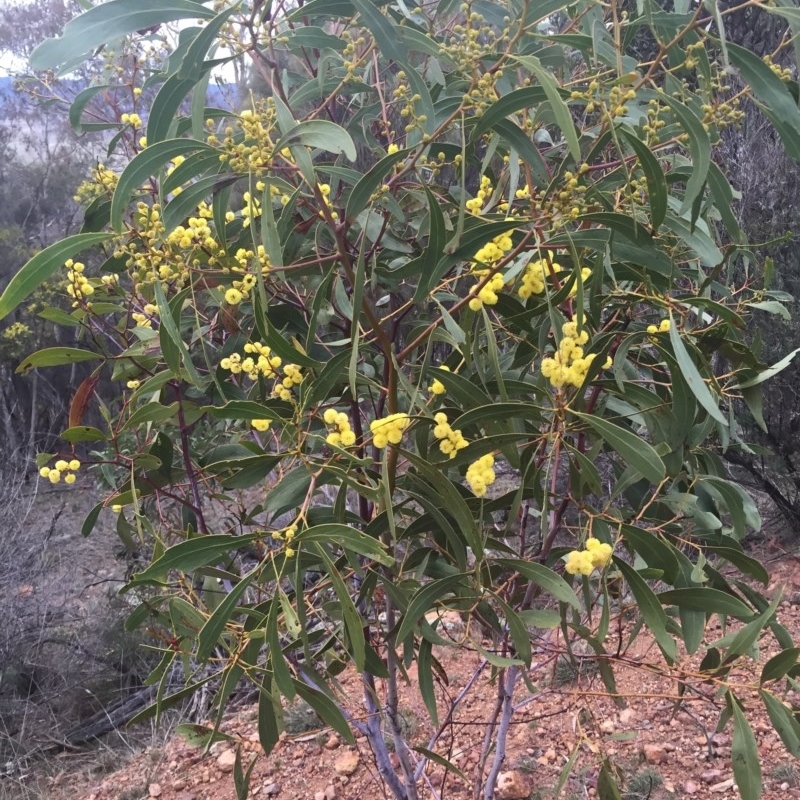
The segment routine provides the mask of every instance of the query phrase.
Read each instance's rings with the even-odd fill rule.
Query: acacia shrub
[[[490,645],[464,637],[500,689],[485,730],[473,782],[475,797],[492,797],[519,688],[533,659],[591,652],[608,692],[616,696],[614,668],[643,629],[659,647],[642,668],[680,671],[682,693],[701,693],[733,727],[733,770],[741,795],[749,800],[762,791],[758,753],[735,667],[746,663],[751,683],[789,751],[800,754],[800,724],[783,698],[794,682],[798,651],[757,585],[769,576],[740,543],[760,522],[753,500],[726,472],[721,452],[746,448],[738,416],[741,403],[759,420],[762,383],[787,363],[766,367],[752,350],[745,322],[767,292],[733,210],[727,163],[714,158],[721,131],[742,121],[744,104],[759,102],[791,157],[800,157],[800,114],[792,74],[725,38],[726,9],[641,3],[623,13],[597,2],[389,4],[367,0],[253,4],[111,1],[86,11],[33,53],[34,68],[58,68],[120,36],[134,49],[172,20],[194,20],[142,84],[133,81],[111,147],[124,154],[125,167],[95,169],[84,229],[31,259],[0,298],[2,317],[48,276],[58,272],[70,299],[75,345],[34,352],[22,365],[27,370],[80,361],[96,367],[76,392],[60,452],[38,455],[43,479],[76,482],[92,460],[114,490],[88,515],[85,533],[110,509],[126,542],[154,541],[152,561],[126,587],[133,596],[151,589],[130,618],[157,634],[163,658],[151,678],[163,688],[149,714],[213,685],[218,717],[242,680],[259,692],[259,738],[268,752],[278,740],[285,703],[298,697],[350,742],[355,729],[366,734],[382,778],[396,798],[416,798],[430,768],[456,769],[436,750],[447,718],[436,689],[444,677],[433,646],[448,643],[438,619],[448,609],[486,630]],[[233,111],[204,103],[213,69],[249,59],[268,92]],[[413,661],[433,731],[426,747],[411,748],[398,713],[398,680]],[[348,666],[362,674],[364,717],[349,715],[335,677]],[[600,794],[618,798],[614,766],[597,741]],[[620,591],[635,599],[636,624],[616,641]],[[705,627],[713,616],[742,622],[736,632],[709,643]],[[101,405],[95,389],[102,375],[120,387],[115,403]],[[71,109],[76,125],[95,110],[90,90]],[[78,255],[94,246],[107,256],[100,268],[87,267]],[[636,58],[643,30],[657,44],[654,57]],[[777,652],[760,670],[750,663],[759,648]],[[185,670],[186,688],[168,692],[176,666]],[[796,26],[796,9],[762,6]],[[105,424],[85,425],[87,409],[100,406]]]

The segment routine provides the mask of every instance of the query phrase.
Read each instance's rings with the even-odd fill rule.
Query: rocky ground
[[[518,699],[525,702],[514,717],[498,799],[552,798],[560,777],[568,774],[559,797],[572,799],[597,796],[597,752],[610,758],[624,781],[624,796],[630,800],[681,798],[720,800],[737,798],[730,761],[731,728],[714,733],[722,702],[712,687],[678,697],[680,670],[651,670],[643,662],[662,663],[653,643],[643,637],[616,667],[619,699],[610,699],[595,669],[576,675],[565,661],[549,657],[536,664],[530,675],[536,694],[523,687]],[[215,742],[207,753],[190,735],[175,732],[141,750],[108,742],[92,754],[67,751],[50,756],[27,776],[0,778],[0,798],[19,800],[237,800],[233,776],[237,748],[246,767],[254,758],[249,797],[264,800],[365,800],[386,796],[364,738],[351,747],[330,729],[318,728],[301,708],[288,712],[289,730],[269,757],[259,753],[255,707],[242,708],[225,718],[221,729],[231,739]],[[488,670],[483,671],[476,687],[462,702],[437,746],[467,777],[475,774],[482,733],[481,723],[489,716],[497,692]],[[764,799],[800,798],[800,764],[784,750],[764,711],[742,687],[761,754],[764,774]],[[800,642],[800,560],[775,543],[760,554],[773,574],[769,593],[785,588],[779,619]],[[482,660],[467,641],[461,648],[440,648],[437,653],[450,680],[445,692],[453,698],[474,676]],[[415,689],[413,668],[401,701],[402,717],[414,744],[426,746],[432,734],[421,699]],[[435,766],[428,771],[421,797],[462,800],[473,797],[466,781]],[[342,685],[354,714],[360,713],[361,690],[357,675],[344,674]],[[736,678],[743,686],[755,681],[761,666],[750,663]],[[778,650],[773,641],[764,641],[760,665]],[[697,660],[684,659],[680,669],[689,672]],[[722,632],[709,628],[710,641]],[[98,759],[107,773],[98,775]]]

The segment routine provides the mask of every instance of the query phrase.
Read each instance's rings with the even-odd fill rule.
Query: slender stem
[[[506,756],[506,742],[514,709],[513,698],[515,686],[520,674],[520,666],[513,665],[506,670],[505,679],[499,682],[502,687],[501,701],[502,705],[502,713],[497,734],[495,752],[492,765],[483,787],[483,800],[492,800],[494,793],[498,775]]]
[[[177,411],[181,442],[181,448],[185,472],[192,492],[195,513],[197,518],[198,532],[205,536],[208,532],[203,512],[202,501],[198,478],[191,459],[189,435],[182,403],[182,395],[179,383],[173,382],[173,387],[178,407]]]

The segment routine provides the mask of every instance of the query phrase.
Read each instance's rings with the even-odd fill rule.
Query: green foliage
[[[300,8],[225,3],[218,15],[184,0],[158,0],[142,11],[135,0],[115,0],[87,11],[34,53],[37,68],[71,69],[73,55],[148,25],[199,16],[207,25],[187,29],[147,82],[161,88],[147,104],[135,85],[110,147],[122,155],[122,170],[96,169],[85,230],[30,260],[0,298],[0,314],[7,314],[43,280],[61,270],[79,340],[77,348],[42,351],[25,361],[32,368],[97,356],[95,372],[120,388],[114,405],[101,407],[107,449],[97,454],[123,538],[153,540],[153,560],[126,589],[160,588],[132,614],[164,637],[163,659],[151,680],[162,684],[173,662],[184,661],[188,688],[157,700],[158,711],[206,684],[192,679],[191,662],[213,662],[218,712],[242,679],[258,687],[261,744],[272,747],[296,695],[345,738],[357,727],[369,736],[381,773],[396,797],[416,798],[415,759],[443,760],[434,747],[411,754],[398,712],[397,682],[406,665],[416,660],[425,707],[437,719],[436,683],[445,677],[432,645],[474,646],[507,688],[498,727],[487,734],[483,760],[494,758],[482,795],[489,798],[502,760],[517,678],[539,649],[560,641],[566,653],[591,653],[608,692],[615,693],[613,666],[644,627],[652,633],[669,665],[698,650],[713,614],[745,623],[708,647],[696,680],[717,684],[721,719],[733,725],[734,774],[744,800],[760,796],[760,770],[752,730],[726,676],[773,635],[785,652],[765,666],[761,683],[793,679],[797,653],[774,618],[776,609],[743,578],[766,582],[765,569],[743,551],[741,539],[761,524],[753,501],[726,473],[720,452],[742,448],[739,400],[757,410],[763,376],[772,374],[748,341],[746,322],[753,308],[771,312],[731,209],[733,191],[714,153],[721,131],[740,121],[742,103],[760,102],[790,153],[800,153],[796,86],[785,72],[724,40],[705,11],[655,11],[647,1],[622,16],[598,3],[412,4],[310,2]],[[253,58],[267,94],[230,111],[204,106],[205,80],[218,63]],[[350,665],[363,673],[368,723],[344,715],[336,676]],[[797,721],[774,685],[760,692],[788,749],[797,749]],[[92,388],[76,397],[62,456],[99,433],[83,424]],[[629,591],[638,623],[624,645],[606,639]],[[482,638],[444,636],[445,613],[482,628]],[[614,765],[601,753],[600,794],[619,796]],[[643,30],[659,43],[655,57],[639,64],[632,41]],[[100,242],[107,260],[96,270],[70,259]],[[375,677],[390,686],[384,712],[375,694]],[[398,755],[402,778],[389,765],[384,732]],[[100,95],[79,98],[78,121]]]

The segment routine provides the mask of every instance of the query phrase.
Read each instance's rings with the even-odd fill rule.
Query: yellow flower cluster
[[[392,144],[389,144],[386,151],[388,156],[389,155],[393,155],[393,154],[398,152],[400,148],[399,149],[399,145],[395,143],[390,143]]]
[[[533,295],[544,293],[546,277],[563,271],[561,265],[556,262],[551,262],[548,266],[548,262],[543,259],[540,259],[529,263],[524,274],[523,273],[521,284],[518,290],[518,294],[522,300],[526,300]]]
[[[513,243],[510,232],[505,232],[491,239],[493,240],[482,247],[473,255],[473,260],[482,265],[492,266],[498,263],[513,247]]]
[[[444,395],[446,392],[446,388],[443,383],[439,380],[435,378],[428,388],[428,391],[434,395]],[[449,367],[444,365],[439,368],[444,371],[450,371]]]
[[[434,437],[439,440],[439,449],[444,455],[448,455],[451,459],[455,457],[458,450],[460,450],[468,446],[468,442],[463,436],[461,430],[452,428],[449,423],[446,414],[440,412],[435,415],[434,420],[437,423],[433,430]]]
[[[29,326],[21,322],[14,322],[4,331],[2,335],[5,340],[12,341],[15,339],[24,337],[31,332]]]
[[[472,491],[476,496],[481,497],[485,496],[488,486],[494,483],[496,476],[494,469],[494,456],[491,454],[487,454],[470,464],[466,473],[466,480]]]
[[[278,370],[283,362],[279,356],[272,354],[270,347],[259,342],[249,342],[244,345],[244,352],[249,355],[243,359],[239,353],[233,353],[220,361],[220,367],[225,370],[229,370],[232,374],[246,374],[251,380],[255,380],[260,376],[276,379],[280,376]]]
[[[304,377],[299,366],[294,364],[287,364],[283,369],[283,378],[277,381],[273,389],[272,394],[287,402],[293,398],[293,389],[301,384]]]
[[[236,122],[238,134],[231,125],[224,130],[225,139],[221,141],[213,132],[207,138],[208,143],[214,146],[221,146],[224,151],[220,159],[229,162],[232,170],[256,175],[262,174],[271,165],[274,154],[274,143],[271,135],[275,126],[275,108],[272,98],[257,102],[254,109],[247,109],[241,112]],[[213,130],[214,120],[208,120],[206,124]]]
[[[596,569],[602,569],[610,562],[613,552],[613,547],[609,544],[602,542],[591,536],[585,543],[585,549],[581,551],[573,550],[567,556],[565,571],[569,574],[574,575],[579,574],[588,576]]]
[[[474,296],[470,299],[468,305],[471,310],[477,312],[485,305],[495,305],[498,301],[498,294],[503,288],[505,284],[503,276],[499,273],[497,273],[476,293],[477,284],[469,289],[469,293]],[[486,271],[481,271],[474,274],[479,274]]]
[[[97,197],[104,194],[112,194],[114,189],[117,185],[119,176],[103,164],[98,164],[90,174],[90,178],[79,185],[73,198],[77,203],[84,204],[88,204]]]
[[[220,368],[227,370],[234,374],[244,374],[251,380],[256,381],[260,376],[273,379],[275,383],[272,390],[272,395],[286,401],[291,401],[293,388],[303,382],[303,377],[300,366],[293,364],[286,364],[281,371],[282,359],[278,356],[273,354],[270,347],[259,342],[249,342],[244,345],[244,350],[247,355],[243,358],[239,353],[233,353],[220,361]]]
[[[71,258],[64,263],[67,268],[67,277],[66,292],[75,299],[71,307],[77,307],[81,301],[94,294],[94,288],[89,281],[84,275],[85,265],[80,262],[74,262]]]
[[[244,205],[242,209],[242,215],[243,227],[246,228],[250,226],[252,220],[256,219],[262,215],[261,202],[248,191],[243,194]]]
[[[420,102],[423,97],[417,93],[410,94],[410,86],[406,83],[407,76],[405,72],[401,70],[395,75],[399,82],[392,94],[393,99],[403,102],[403,104],[399,111],[400,117],[409,122],[404,126],[404,130],[407,134],[411,132],[416,128],[421,128],[422,125],[427,122],[427,116],[423,114],[418,114],[416,108],[416,104]]]
[[[401,442],[404,432],[410,423],[410,419],[407,414],[400,412],[388,416],[384,418],[373,420],[370,424],[370,429],[373,435],[373,444],[378,448],[384,448],[389,444],[397,445]]]
[[[43,466],[39,471],[40,477],[49,479],[52,484],[59,483],[63,474],[65,484],[73,484],[76,480],[75,472],[80,468],[81,464],[76,458],[69,461],[58,459],[53,468]]]
[[[199,216],[188,218],[188,227],[181,225],[176,227],[167,237],[169,244],[185,249],[199,246],[214,250],[219,247],[205,218]]]
[[[530,263],[522,277],[520,286],[517,293],[521,299],[526,300],[532,296],[542,294],[545,290],[547,277],[563,272],[564,268],[556,262],[548,262],[542,258]],[[581,270],[581,281],[586,282],[591,276],[592,270],[584,266]],[[577,280],[570,289],[569,296],[575,296],[577,292]]]
[[[251,426],[256,430],[260,432],[266,432],[271,424],[272,420],[267,418],[261,419],[251,419]]]
[[[330,198],[331,188],[329,184],[318,184],[318,187],[326,206],[330,211],[330,217],[334,220],[338,220],[338,213],[332,210],[332,204]],[[319,216],[324,217],[323,211],[319,211]]]
[[[325,410],[323,415],[323,419],[327,426],[331,429],[326,439],[327,443],[335,446],[344,447],[349,447],[355,444],[356,438],[355,434],[352,430],[348,416],[343,412],[338,412],[334,409],[330,408]]]
[[[278,541],[284,542],[286,545],[284,552],[285,556],[289,558],[293,557],[297,552],[289,546],[297,534],[297,526],[293,524],[282,531],[275,531],[270,534],[272,538]]]
[[[491,179],[487,176],[482,176],[479,189],[475,198],[466,201],[465,205],[467,210],[474,215],[480,215],[484,207],[492,195],[493,189]]]
[[[123,113],[120,118],[121,123],[125,125],[129,125],[133,128],[139,128],[142,126],[142,122],[141,118],[138,114],[134,113]]]
[[[158,315],[158,309],[156,305],[148,303],[144,305],[143,312],[134,312],[130,315],[136,324],[136,327],[145,328],[152,328],[152,319]]]
[[[543,358],[541,365],[542,373],[556,389],[569,384],[579,389],[584,381],[589,368],[597,355],[592,353],[584,355],[583,347],[589,340],[588,332],[584,329],[578,332],[576,321],[565,322],[562,328],[563,337],[556,352],[553,357]],[[610,368],[613,362],[609,356],[604,365],[604,369]]]
[[[658,326],[652,324],[647,326],[647,333],[650,334],[665,333],[669,331],[671,326],[671,323],[669,319],[666,318],[661,320]]]

